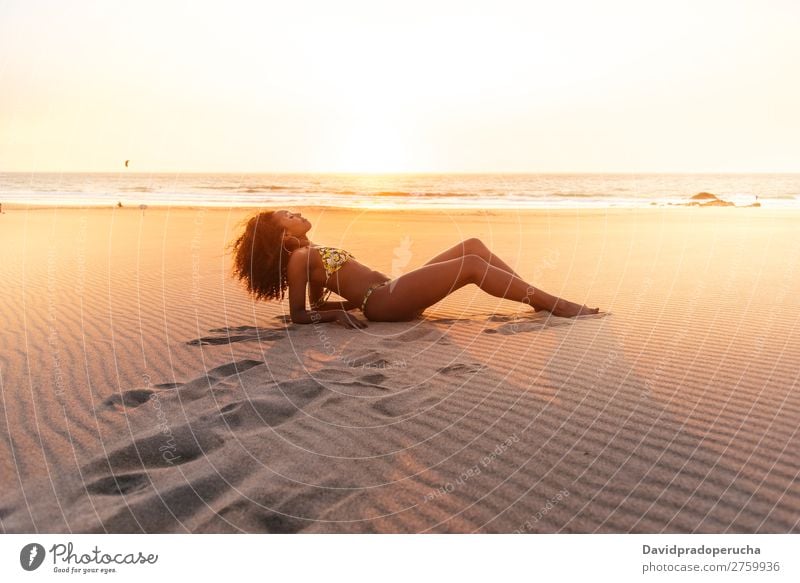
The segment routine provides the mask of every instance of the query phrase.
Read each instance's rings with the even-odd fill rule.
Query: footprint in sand
[[[447,345],[451,344],[445,335],[434,329],[417,327],[392,337],[385,338],[381,340],[381,344],[388,346],[393,346],[421,340],[426,340],[432,343],[443,345]]]
[[[295,494],[290,496],[280,496],[277,503],[271,504],[269,509],[265,504],[240,497],[214,511],[214,515],[205,523],[196,528],[195,532],[220,532],[234,524],[240,529],[249,533],[267,533],[284,534],[297,533],[315,523],[314,516],[310,509],[317,508],[333,508],[345,499],[361,495],[358,490],[342,487],[340,478],[334,486],[317,486],[294,484]]]
[[[299,532],[307,523],[307,521],[303,521],[288,515],[273,513],[268,513],[258,517],[260,523],[263,530],[258,530],[261,532],[279,534],[293,534]]]
[[[142,525],[147,525],[148,532],[175,532],[186,529],[186,524],[180,521],[201,515],[218,505],[217,500],[230,491],[233,484],[215,468],[206,466],[199,469],[190,477],[183,477],[167,485],[161,485],[158,489],[149,488],[125,500],[126,504],[113,505],[111,513],[103,512],[102,521],[97,528],[101,528],[108,532],[131,533],[142,533]]]
[[[453,375],[465,373],[471,374],[483,371],[488,366],[478,363],[458,363],[440,368],[437,372],[447,375]]]
[[[322,369],[310,373],[311,376],[322,381],[347,381],[353,378],[353,371],[340,369],[331,368],[329,369]]]
[[[372,397],[384,395],[391,389],[382,385],[382,380],[379,380],[378,375],[366,375],[349,382],[340,381],[333,384],[331,388],[339,393],[351,396],[360,397]]]
[[[174,389],[183,385],[183,383],[164,383],[160,384],[154,385],[155,388],[165,390]]]
[[[311,374],[312,377],[322,382],[335,393],[355,397],[371,397],[385,394],[389,389],[382,385],[388,376],[378,371],[359,375],[360,369],[348,369],[322,369]],[[338,403],[339,399],[330,398],[325,402],[330,404]]]
[[[91,494],[104,495],[123,495],[135,492],[144,489],[150,482],[148,475],[145,473],[130,473],[132,474],[111,475],[94,481],[86,485],[87,492]]]
[[[206,345],[219,345],[230,344],[239,342],[254,341],[265,342],[279,340],[286,337],[286,333],[285,329],[266,328],[260,328],[248,326],[240,326],[212,329],[208,331],[218,334],[215,336],[208,336],[187,341],[186,344],[195,346]]]
[[[82,470],[85,476],[99,473],[112,475],[117,473],[152,468],[167,468],[183,464],[202,457],[221,446],[225,441],[202,424],[186,424],[176,427],[171,427],[169,433],[164,433],[161,425],[147,431],[134,435],[132,442],[129,437],[124,441],[107,449],[107,455],[99,457],[85,465]]]
[[[443,324],[448,325],[457,323],[462,320],[458,318],[441,318],[439,319],[431,319],[430,322],[437,324]]]
[[[521,333],[532,332],[554,327],[573,325],[581,321],[589,319],[600,319],[610,314],[607,312],[603,312],[596,314],[588,314],[579,316],[572,318],[565,318],[549,315],[542,315],[540,319],[511,321],[496,328],[487,328],[482,331],[487,334],[494,334],[511,335]],[[503,321],[498,318],[493,320],[489,319],[493,321]]]
[[[430,336],[435,333],[435,330],[418,326],[416,327],[401,333],[382,339],[381,343],[395,344],[409,342],[423,339]]]
[[[495,322],[508,322],[518,317],[514,315],[495,314],[488,317],[486,321]]]
[[[313,379],[307,378],[282,382],[269,388],[265,393],[253,398],[233,401],[219,409],[200,416],[200,422],[209,422],[211,426],[221,426],[241,431],[262,430],[266,427],[277,427],[299,413],[310,403],[326,391],[326,387]]]
[[[133,389],[115,394],[105,399],[102,404],[105,408],[115,410],[119,407],[126,408],[136,408],[149,401],[154,391],[147,389]]]
[[[251,368],[264,365],[262,361],[246,359],[229,363],[210,370],[204,375],[188,382],[179,387],[176,387],[181,399],[188,401],[199,399],[207,395],[215,388],[219,389],[226,388],[225,384],[221,382],[230,377],[238,376],[240,374]]]
[[[385,374],[379,373],[374,373],[372,374],[368,374],[363,376],[358,379],[359,382],[365,383],[373,386],[381,384],[387,378]]]
[[[252,326],[242,325],[243,326],[229,327],[224,327],[212,329],[209,329],[209,332],[218,333],[230,333],[235,332],[250,331],[258,328]]]
[[[356,375],[357,370],[333,369],[321,369],[312,373],[311,376],[322,381],[328,381],[340,384],[350,384],[357,383],[361,384],[378,385],[382,383],[387,379],[386,375],[380,372],[374,372],[359,376]]]
[[[138,388],[125,391],[112,395],[104,400],[101,404],[104,408],[115,410],[119,408],[134,409],[148,402],[157,391],[146,388]],[[153,385],[153,389],[160,391],[171,390],[183,386],[183,383],[160,383],[162,384]]]
[[[393,418],[400,418],[414,415],[419,413],[436,405],[440,399],[435,395],[425,392],[424,388],[420,387],[407,390],[399,394],[385,397],[375,402],[370,406],[382,416]]]
[[[344,358],[345,363],[350,367],[373,368],[378,369],[387,368],[391,368],[392,363],[384,358],[382,354],[373,350],[366,350]]]

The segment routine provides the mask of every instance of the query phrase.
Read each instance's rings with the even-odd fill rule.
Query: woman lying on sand
[[[598,313],[599,308],[589,308],[555,297],[527,283],[478,239],[469,239],[436,256],[423,266],[394,280],[360,263],[348,252],[342,249],[313,245],[306,235],[312,224],[300,214],[284,210],[261,212],[248,221],[243,232],[232,244],[234,259],[234,276],[244,281],[249,292],[259,299],[284,299],[285,291],[289,287],[290,315],[294,323],[335,322],[351,328],[364,328],[367,324],[347,311],[358,307],[369,321],[408,321],[419,317],[425,309],[461,287],[472,282],[491,295],[528,304],[536,311],[545,310],[557,316],[566,317]],[[325,289],[347,299],[343,302],[330,302],[322,296]],[[305,295],[307,287],[311,310],[306,309]]]

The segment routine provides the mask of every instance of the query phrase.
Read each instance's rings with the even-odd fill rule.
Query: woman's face
[[[287,236],[303,237],[309,231],[312,225],[307,219],[303,218],[301,214],[285,210],[281,210],[273,214],[278,225],[285,229]]]

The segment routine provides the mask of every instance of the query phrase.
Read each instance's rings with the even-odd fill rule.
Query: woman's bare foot
[[[581,315],[596,314],[599,312],[599,308],[590,308],[584,305],[581,305],[561,299],[558,299],[554,307],[551,312],[554,316],[563,317],[573,317]]]

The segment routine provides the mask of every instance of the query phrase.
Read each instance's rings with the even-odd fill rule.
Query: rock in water
[[[733,202],[726,201],[716,198],[705,203],[698,205],[703,207],[716,206],[735,206]]]
[[[737,195],[733,195],[730,200],[724,200],[711,193],[705,192],[701,192],[691,197],[690,202],[686,203],[686,206],[697,206],[704,207],[708,206],[719,207],[727,207],[731,206],[744,207],[761,207],[760,202],[757,201],[758,196],[749,194]]]
[[[705,192],[701,192],[696,194],[691,197],[692,200],[719,200],[717,196],[711,193]]]

